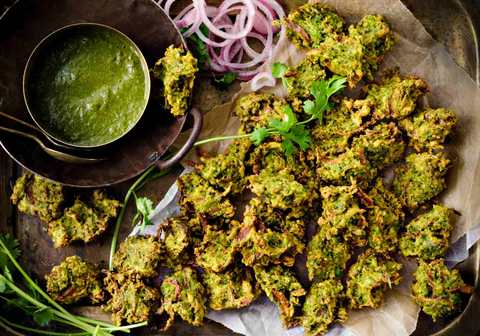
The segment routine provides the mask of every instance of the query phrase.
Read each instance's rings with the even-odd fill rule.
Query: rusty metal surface
[[[416,16],[420,19],[427,29],[438,41],[442,42],[459,65],[463,67],[478,84],[479,82],[478,41],[477,36],[480,23],[480,0],[402,0]],[[10,160],[5,153],[0,151],[0,219],[0,231],[6,231],[13,232],[20,240],[24,251],[23,262],[28,265],[31,271],[40,278],[52,266],[60,261],[66,256],[73,254],[77,254],[91,260],[107,261],[109,239],[86,245],[77,245],[64,249],[57,250],[53,249],[47,236],[38,222],[30,217],[16,214],[8,202],[9,188],[11,181],[20,171],[19,167]],[[432,335],[453,336],[462,336],[479,335],[480,325],[478,318],[480,314],[480,300],[476,291],[461,314],[452,320],[434,324],[426,316],[421,316],[417,330],[413,335],[420,336]],[[179,322],[167,334],[163,334],[153,330],[146,330],[143,335],[191,335],[205,336],[222,335],[229,336],[234,334],[217,324],[209,322],[202,328],[194,328]],[[471,252],[470,258],[460,265],[463,274],[469,283],[475,283],[478,288],[479,280],[480,250],[475,246]],[[176,175],[174,173],[159,181],[150,185],[144,193],[151,197],[154,201],[159,200],[168,187],[174,180]],[[117,185],[111,191],[118,196],[123,195],[128,183]],[[121,236],[122,240],[130,230],[127,224],[123,226]],[[128,224],[132,214],[131,207],[124,222]],[[0,11],[3,5],[13,0],[0,0]],[[291,0],[286,2],[299,4],[302,0]],[[107,231],[106,237],[110,236]]]

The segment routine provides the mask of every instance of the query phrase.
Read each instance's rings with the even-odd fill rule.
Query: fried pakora
[[[17,206],[19,211],[31,215],[38,216],[42,222],[47,223],[61,216],[61,206],[64,200],[63,189],[61,185],[47,180],[37,175],[26,173],[16,181],[11,198],[12,203]]]
[[[124,321],[129,324],[138,323],[148,320],[157,309],[160,301],[160,295],[157,289],[149,286],[137,275],[128,275],[120,273],[113,273],[109,272],[104,280],[105,287],[111,296],[107,304],[102,307],[106,312],[112,312],[112,321],[117,325],[121,325]]]
[[[363,151],[366,158],[374,167],[381,169],[400,160],[403,156],[406,146],[401,133],[396,124],[392,122],[390,123],[382,123],[378,124],[372,128],[365,131],[365,133],[353,139],[352,143],[352,147]]]
[[[330,325],[336,322],[345,322],[348,318],[348,314],[345,305],[345,297],[342,284],[337,280],[326,280],[321,282],[317,282],[312,285],[306,297],[303,309],[302,326],[304,327],[306,336],[317,336],[325,334],[327,332]]]
[[[449,241],[453,226],[450,219],[454,211],[442,205],[433,205],[431,210],[414,218],[406,227],[406,232],[402,234],[400,242],[400,249],[404,256],[414,256],[426,260],[430,260],[444,256],[449,246]]]
[[[347,150],[349,146],[349,140],[352,135],[360,131],[366,123],[366,118],[370,116],[372,112],[372,107],[367,100],[355,100],[348,98],[343,98],[338,105],[334,108],[326,111],[324,118],[323,123],[317,123],[311,132],[314,140],[314,145],[312,150],[316,152],[316,157],[323,158],[333,154],[338,154]]]
[[[190,96],[192,92],[196,73],[198,72],[197,59],[188,51],[183,50],[183,48],[177,48],[173,46],[168,47],[163,58],[156,62],[152,74],[163,82],[163,93],[165,100],[165,106],[173,116],[183,116],[187,110]]]
[[[405,206],[412,210],[417,208],[437,195],[445,189],[446,185],[444,177],[450,165],[450,161],[447,157],[445,153],[441,152],[437,154],[431,153],[413,153],[407,156],[405,160],[406,162],[395,169],[395,176],[393,182],[393,191]]]
[[[399,285],[401,278],[399,272],[403,266],[386,255],[382,254],[378,254],[370,250],[360,255],[355,263],[351,267],[348,273],[347,284],[347,290],[346,294],[349,301],[350,308],[361,308],[365,307],[378,308],[382,303],[386,290],[395,285]]]
[[[300,298],[306,295],[306,292],[296,277],[292,270],[283,266],[276,265],[267,267],[255,266],[254,271],[257,282],[270,300],[277,304],[280,311],[280,315],[285,327],[290,328],[299,325],[301,321],[300,320],[301,303]]]
[[[203,320],[206,313],[206,302],[205,289],[199,280],[196,271],[189,267],[185,267],[178,270],[164,279],[161,285],[161,292],[163,296],[163,302],[158,313],[161,315],[166,315],[166,320],[162,330],[166,330],[173,324],[176,314],[186,322],[194,326],[199,326],[203,324]]]
[[[356,182],[359,186],[364,187],[368,185],[378,174],[378,169],[373,166],[367,159],[363,149],[353,148],[348,148],[347,151],[338,155],[328,157],[323,159],[317,169],[317,175],[325,184],[340,185],[344,185],[352,183],[352,181]]]
[[[444,108],[433,109],[431,108],[427,108],[404,119],[399,122],[400,127],[406,132],[409,138],[409,145],[419,152],[425,150],[437,150],[442,149],[442,145],[458,121],[454,112]]]
[[[226,193],[237,194],[243,191],[246,184],[245,173],[245,164],[244,164],[248,151],[251,146],[251,141],[248,139],[234,141],[228,148],[226,153],[208,158],[201,158],[201,164],[196,167],[200,170],[200,175],[214,187]]]
[[[216,190],[204,179],[197,172],[191,172],[180,177],[177,181],[182,197],[181,196],[180,204],[190,211],[192,211],[200,215],[210,218],[220,217],[229,218],[233,217],[235,212],[234,208],[230,201],[226,198],[224,194]]]
[[[118,251],[114,254],[113,261],[113,266],[116,271],[125,274],[136,274],[142,277],[154,277],[157,273],[157,267],[159,263],[161,255],[161,244],[152,236],[131,236],[121,243]]]
[[[110,221],[116,217],[120,204],[117,200],[108,198],[105,193],[97,190],[93,194],[90,206],[79,199],[76,199],[73,205],[65,209],[63,215],[59,218],[48,223],[48,233],[52,240],[55,248],[67,246],[74,241],[82,241],[86,243],[92,241],[102,234],[107,228]]]
[[[330,279],[336,279],[341,277],[346,269],[346,265],[351,256],[349,245],[340,238],[335,236],[330,238],[326,238],[322,234],[318,233],[310,241],[307,246],[307,259],[306,263],[308,276],[311,281],[315,280],[322,281]]]
[[[249,269],[238,267],[236,267],[231,270],[219,273],[211,272],[205,272],[203,279],[208,299],[208,304],[209,308],[214,310],[233,309],[244,307],[249,305],[258,297],[260,293],[256,286],[252,273]]]
[[[207,226],[204,233],[203,240],[197,248],[195,248],[195,259],[197,264],[206,270],[216,272],[222,272],[233,262],[236,252],[239,248],[236,240],[238,232],[240,228],[240,224],[233,220],[230,224],[230,229],[227,231],[217,230],[209,226]]]
[[[323,65],[319,61],[315,53],[310,56],[310,52],[299,65],[289,68],[284,76],[286,80],[287,88],[289,96],[291,96],[302,98],[307,98],[311,96],[311,87],[314,82],[320,80],[325,79],[326,75]]]
[[[299,7],[293,11],[285,18],[280,22],[286,26],[287,38],[299,48],[310,48],[308,49],[318,48],[325,39],[329,36],[334,36],[342,33],[344,26],[344,20],[334,10],[327,6],[317,3],[309,3]]]
[[[365,58],[364,62],[368,79],[373,79],[372,75],[378,70],[380,64],[383,60],[384,55],[394,46],[394,38],[393,33],[383,16],[379,15],[366,15],[355,25],[350,26],[348,30],[349,36],[360,41],[364,49]]]
[[[275,118],[281,119],[283,115],[283,108],[288,104],[285,100],[271,93],[259,93],[254,92],[241,96],[237,101],[235,107],[235,114],[241,121],[240,133],[251,133],[255,127],[267,127],[270,119]]]
[[[190,243],[190,235],[188,223],[189,219],[183,216],[170,218],[162,225],[163,237],[163,245],[166,253],[169,259],[174,260],[178,260],[185,252]]]
[[[350,186],[329,186],[320,188],[323,199],[322,203],[323,211],[322,216],[318,219],[319,234],[320,236],[331,240],[333,237],[342,236],[345,241],[350,242],[357,246],[364,246],[366,243],[366,229],[368,224],[364,216],[365,210],[360,208],[359,200],[356,196],[358,189],[355,185]]]
[[[462,301],[462,294],[469,294],[473,292],[473,287],[466,285],[460,275],[458,270],[449,270],[442,259],[438,259],[430,262],[430,263],[420,260],[419,265],[414,274],[414,281],[411,288],[414,301],[420,306],[425,313],[431,316],[434,321],[441,317],[447,317],[460,309],[460,305]]]
[[[410,115],[416,108],[418,99],[428,91],[427,85],[422,79],[412,76],[403,78],[395,71],[386,74],[383,80],[382,84],[372,84],[367,86],[367,95],[366,99],[371,101],[375,107],[374,117],[379,120],[388,119],[400,120]]]
[[[369,224],[368,245],[377,252],[384,253],[392,252],[397,250],[399,242],[398,232],[404,220],[404,214],[401,203],[391,191],[386,188],[382,178],[376,180],[375,184],[367,194],[361,194],[362,203],[367,207],[367,219]]]
[[[83,260],[77,256],[68,257],[58,265],[52,268],[51,272],[45,276],[47,289],[48,293],[54,300],[63,304],[70,304],[78,302],[83,299],[87,299],[94,304],[104,301],[104,293],[99,276],[99,270],[91,263]]]

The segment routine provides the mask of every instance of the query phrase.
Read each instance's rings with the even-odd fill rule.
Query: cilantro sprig
[[[313,100],[306,100],[303,105],[303,109],[306,114],[310,116],[307,120],[299,121],[292,109],[289,105],[285,105],[283,109],[283,114],[281,119],[273,118],[269,121],[267,127],[256,127],[251,133],[227,136],[219,136],[206,139],[196,142],[195,146],[217,141],[246,138],[250,138],[255,145],[259,145],[268,138],[274,136],[280,136],[282,139],[282,148],[287,155],[292,155],[299,148],[303,151],[309,148],[311,141],[311,136],[305,125],[317,120],[321,125],[323,122],[324,113],[333,107],[330,98],[335,94],[341,91],[346,85],[346,78],[337,76],[334,76],[327,80],[314,81],[310,90]],[[279,78],[285,79],[283,76],[286,70],[281,63],[274,63],[272,71]]]
[[[140,222],[141,228],[139,230],[144,231],[147,226],[153,225],[150,219],[150,217],[154,210],[154,205],[152,200],[147,197],[139,197],[134,193],[135,202],[137,211],[132,221],[134,223]]]
[[[0,234],[0,305],[2,309],[0,312],[0,328],[12,331],[16,334],[21,334],[17,330],[27,331],[34,334],[57,335],[84,335],[113,336],[113,333],[117,331],[129,333],[131,329],[147,325],[147,322],[121,327],[115,326],[108,323],[77,315],[71,313],[58,303],[51,298],[28,274],[21,266],[17,260],[20,255],[19,243],[12,236],[4,234]],[[26,327],[9,321],[5,314],[10,310],[17,312],[21,312],[31,318],[40,328],[30,327]],[[78,333],[65,333],[42,329],[49,326],[53,323],[82,331]]]
[[[272,64],[272,75],[274,78],[281,79],[282,81],[282,85],[286,88],[288,88],[288,81],[285,75],[288,70],[288,66],[284,64],[279,62],[276,62]]]

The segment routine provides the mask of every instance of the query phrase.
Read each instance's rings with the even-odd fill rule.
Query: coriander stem
[[[134,192],[138,185],[140,185],[157,166],[153,165],[145,171],[133,184],[128,190],[125,196],[122,208],[121,209],[116,221],[112,238],[109,260],[109,270],[112,271],[113,269],[113,256],[116,250],[121,223],[123,222],[123,220],[127,206],[133,192]]]
[[[90,334],[86,332],[76,333],[68,333],[49,331],[26,327],[22,325],[17,324],[10,321],[1,316],[0,317],[0,322],[2,322],[10,327],[42,335],[63,336],[87,336]]]
[[[27,336],[13,329],[2,320],[4,319],[0,319],[0,327],[2,328],[9,333],[16,336]]]
[[[307,124],[316,119],[316,117],[312,116],[308,119],[297,123],[297,125],[302,125]]]
[[[229,140],[234,139],[238,139],[243,138],[250,137],[250,134],[240,134],[240,135],[220,136],[210,138],[198,141],[193,145],[196,146],[197,146],[205,144],[211,142]]]

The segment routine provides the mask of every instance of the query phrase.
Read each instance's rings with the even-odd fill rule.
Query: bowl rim
[[[72,148],[73,149],[97,149],[111,144],[119,140],[129,133],[139,122],[142,118],[147,108],[149,102],[151,91],[151,83],[150,70],[148,64],[144,55],[136,43],[128,36],[116,28],[104,24],[93,22],[80,22],[63,26],[53,31],[41,39],[30,53],[23,71],[22,84],[23,97],[25,105],[30,116],[36,125],[46,136],[54,141]],[[47,43],[60,34],[67,30],[80,28],[82,27],[95,27],[108,30],[118,35],[134,48],[136,56],[140,62],[144,76],[145,86],[142,108],[140,109],[136,119],[127,129],[118,136],[105,142],[91,145],[85,145],[72,143],[64,140],[54,135],[45,127],[39,122],[35,116],[35,112],[29,103],[28,90],[28,85],[30,80],[30,71],[34,68],[36,57],[47,45]]]

